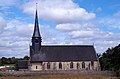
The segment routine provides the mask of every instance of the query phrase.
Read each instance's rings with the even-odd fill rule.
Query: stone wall
[[[29,70],[34,71],[47,70],[99,70],[100,68],[99,62],[97,61],[75,61],[73,62],[49,62],[35,63],[31,63],[29,69]],[[60,67],[60,63],[61,63],[61,69]],[[49,63],[49,67],[48,65]]]
[[[31,70],[35,71],[39,71],[42,70],[42,64],[40,63],[32,63],[30,69]]]
[[[4,72],[0,72],[0,75],[7,76],[11,76],[9,75],[16,76],[30,76],[35,75],[48,74],[93,74],[97,75],[97,74],[111,76],[115,76],[116,75],[115,72],[109,71],[98,71],[86,70],[88,71],[84,70],[56,70],[58,71],[54,70],[46,70],[44,71],[16,71]]]

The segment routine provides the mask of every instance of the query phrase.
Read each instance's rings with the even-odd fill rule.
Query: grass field
[[[6,76],[0,77],[0,79],[118,79],[115,77],[113,77],[101,75],[90,75],[76,74],[53,74],[49,75],[44,75],[30,76]]]

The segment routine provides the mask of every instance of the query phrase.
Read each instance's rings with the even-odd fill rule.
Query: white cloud
[[[63,32],[68,32],[68,36],[69,35],[73,38],[86,38],[93,37],[95,34],[94,33],[100,30],[96,27],[96,24],[88,22],[86,23],[87,22],[83,23],[74,23],[76,24],[72,23],[62,24],[58,24],[56,27],[57,30]]]
[[[30,37],[32,32],[33,28],[34,25],[29,23],[18,21],[20,20],[11,20],[8,24],[8,25],[6,29],[7,30],[14,36],[26,37]]]
[[[100,29],[96,28],[96,24],[94,23],[86,22],[82,22],[84,23],[73,23],[59,24],[57,25],[56,28],[58,31],[62,31],[65,32],[70,31],[81,30],[85,30],[89,31],[95,29],[93,30],[98,30]]]
[[[116,28],[116,30],[120,30],[120,11],[119,11],[115,13],[111,16],[106,17],[99,19],[98,24],[101,26],[105,26],[103,27],[107,30],[105,31],[109,30],[113,30],[114,28],[114,32]]]
[[[53,26],[45,25],[40,25],[41,29],[42,40],[42,44],[50,44],[48,45],[55,44],[71,44],[71,45],[75,44],[77,45],[92,44],[94,43],[97,53],[103,53],[107,48],[112,47],[120,43],[120,33],[116,33],[107,31],[104,31],[98,27],[101,27],[98,25],[103,25],[108,28],[111,29],[115,28],[120,29],[120,22],[119,24],[120,19],[118,18],[116,18],[116,16],[118,17],[120,12],[114,14],[114,19],[113,17],[98,19],[100,20],[95,19],[95,21],[93,18],[97,17],[96,16],[95,13],[93,13],[87,11],[83,8],[82,8],[71,0],[53,0],[55,1],[47,0],[26,0],[26,3],[23,3],[19,8],[22,6],[23,11],[28,14],[35,14],[35,7],[36,1],[38,4],[38,11],[39,17],[45,20],[48,19],[58,23],[55,29]],[[1,35],[0,42],[0,57],[5,56],[12,56],[21,57],[25,55],[29,55],[29,44],[31,41],[31,37],[33,32],[33,28],[34,24],[25,22],[25,20],[23,21],[22,19],[22,21],[14,19],[14,21],[11,17],[11,20],[5,21],[4,18],[0,17],[0,37]],[[16,0],[3,0],[5,1],[0,1],[0,6],[4,7],[5,6],[9,6],[16,5],[16,1],[19,4]],[[93,12],[97,12],[96,13],[102,11],[102,8],[99,7]],[[23,17],[20,17],[20,19],[22,18],[23,20]],[[92,18],[93,20],[91,21],[90,21]]]
[[[0,16],[0,35],[5,29],[5,28],[7,25],[4,19]]]
[[[13,56],[18,57],[22,57],[26,55],[29,55],[29,45],[31,42],[32,35],[33,31],[34,24],[29,23],[14,19],[15,20],[6,21],[4,22],[8,22],[6,27],[5,27],[3,31],[0,35],[0,37],[3,37],[1,38],[0,39],[0,57],[4,56],[11,57]],[[57,43],[56,38],[56,31],[50,28],[50,26],[46,25],[41,25],[41,27],[40,31],[42,31],[42,40],[43,40],[42,44],[55,44]]]
[[[116,29],[120,29],[120,21],[119,23],[120,19],[119,17],[115,17],[114,16],[110,17],[102,18],[103,19],[99,20],[99,24],[103,25],[108,28],[111,29],[115,28]]]
[[[49,19],[53,21],[53,22],[60,23],[73,22],[83,20],[87,20],[92,19],[96,17],[94,13],[87,12],[84,8],[81,8],[76,4],[72,2],[74,1],[70,0],[56,0],[52,1],[46,0],[42,1],[44,0],[38,0],[34,1],[30,1],[23,5],[24,12],[31,14],[34,14],[35,12],[35,4],[37,1],[38,5],[39,16],[44,19]]]
[[[66,24],[58,24],[56,27],[57,30],[62,31],[66,31],[64,32],[68,31],[71,31],[80,29],[80,26],[77,24],[72,24],[68,23]]]
[[[72,38],[86,38],[93,37],[94,36],[94,32],[92,31],[73,31],[68,34],[71,35]]]
[[[0,37],[3,37],[1,38],[0,39],[0,53],[3,53],[4,51],[4,54],[0,54],[0,57],[5,55],[10,57],[12,56],[21,57],[19,56],[30,55],[27,53],[29,53],[28,49],[30,41],[30,39],[32,32],[33,28],[33,24],[28,23],[17,20],[13,19],[15,20],[5,21],[7,24],[7,25],[4,29],[2,33],[1,32]]]
[[[120,17],[120,11],[118,11],[118,12],[114,14],[114,16],[119,17]]]
[[[120,36],[120,34],[119,33],[107,32],[101,30],[98,26],[99,26],[99,21],[98,23],[96,22],[84,22],[82,23],[72,23],[62,24],[58,24],[56,27],[57,30],[65,34],[66,34],[67,38],[64,39],[64,43],[63,41],[62,44],[73,44],[82,45],[86,44],[84,45],[88,44],[87,45],[91,44],[90,45],[92,44],[93,45],[94,43],[97,53],[102,53],[106,50],[108,49],[106,48],[112,47],[119,44],[120,42],[120,37],[117,36]]]

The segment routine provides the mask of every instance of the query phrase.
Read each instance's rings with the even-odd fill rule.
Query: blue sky
[[[0,53],[0,57],[14,57],[12,56],[18,57],[22,57],[26,55],[29,55],[29,45],[31,45],[31,38],[33,31],[34,23],[34,19],[36,7],[36,3],[38,3],[37,6],[38,13],[39,19],[40,30],[42,37],[42,44],[45,45],[56,45],[54,44],[61,45],[94,45],[95,48],[97,53],[101,53],[105,52],[108,48],[113,47],[119,44],[120,42],[120,7],[120,1],[118,0],[1,0],[0,3]]]

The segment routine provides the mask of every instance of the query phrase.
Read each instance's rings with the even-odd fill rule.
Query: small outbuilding
[[[19,60],[18,63],[18,67],[20,71],[24,71],[28,70],[28,60]]]

